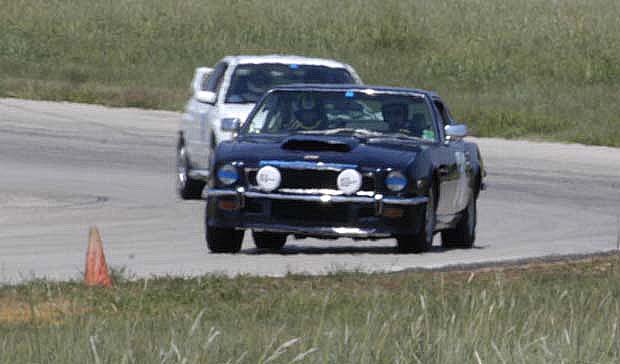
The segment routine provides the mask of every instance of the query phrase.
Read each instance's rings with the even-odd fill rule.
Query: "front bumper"
[[[207,201],[207,211],[206,222],[208,226],[227,228],[247,229],[312,236],[367,238],[377,238],[417,233],[428,197],[407,197],[385,196],[381,194],[354,196],[323,194],[305,194],[271,193],[248,191],[241,187],[235,190],[229,189],[204,189],[203,196]],[[234,210],[225,210],[218,207],[218,201],[223,199],[234,202],[238,208]],[[398,208],[403,215],[397,218],[385,216],[386,209]]]

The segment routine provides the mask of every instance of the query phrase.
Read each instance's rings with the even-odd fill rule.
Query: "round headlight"
[[[397,192],[401,191],[405,188],[407,184],[407,180],[405,176],[400,172],[396,171],[391,171],[387,176],[385,180],[385,184],[387,188],[391,191]]]
[[[259,188],[264,191],[269,192],[276,190],[280,186],[281,180],[281,175],[278,169],[272,166],[264,166],[258,170],[256,177],[256,181]]]
[[[337,185],[340,190],[347,195],[351,195],[357,192],[361,188],[362,184],[362,178],[361,174],[357,171],[352,169],[346,169],[339,174],[337,178]]]
[[[229,164],[228,164],[219,168],[217,175],[218,180],[224,185],[228,186],[233,184],[239,180],[239,175],[236,168]]]

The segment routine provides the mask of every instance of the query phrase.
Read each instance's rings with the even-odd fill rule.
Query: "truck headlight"
[[[407,178],[400,172],[396,171],[392,171],[386,176],[385,180],[385,184],[387,188],[391,191],[396,192],[402,191],[406,187],[407,183]]]
[[[228,186],[233,184],[239,180],[239,175],[237,169],[233,166],[228,164],[219,168],[217,172],[217,178],[223,185]]]

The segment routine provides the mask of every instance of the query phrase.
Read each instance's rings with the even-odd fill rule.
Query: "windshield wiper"
[[[350,133],[354,135],[360,135],[370,137],[375,136],[379,136],[383,135],[383,133],[366,129],[360,128],[357,129],[353,128],[336,128],[334,129],[315,130],[307,131],[300,131],[299,134],[316,134],[331,135],[335,135],[345,133]]]
[[[226,100],[226,103],[229,104],[253,104],[256,102],[248,99],[243,99],[245,100],[236,100],[232,101],[230,100]]]
[[[248,98],[243,96],[244,95],[231,95],[227,97],[225,102],[227,103],[236,104],[249,104],[256,103],[257,99]]]
[[[399,132],[394,132],[392,133],[385,133],[381,136],[388,137],[392,137],[392,138],[416,141],[431,142],[430,140],[421,137],[415,136],[410,135]]]

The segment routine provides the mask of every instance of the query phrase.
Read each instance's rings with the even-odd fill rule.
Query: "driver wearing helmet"
[[[261,95],[269,89],[269,80],[267,76],[264,72],[253,72],[249,77],[247,81],[247,87],[248,91],[257,95]]]
[[[322,114],[320,104],[312,95],[302,95],[300,99],[296,103],[296,110],[294,113],[294,120],[290,123],[289,127],[294,130],[317,130],[322,124]]]
[[[409,133],[409,123],[407,119],[408,113],[408,108],[406,104],[402,103],[390,103],[382,106],[382,113],[383,119],[388,125],[389,130],[395,132],[404,132]]]
[[[240,102],[256,102],[264,92],[266,92],[270,87],[270,78],[262,72],[258,72],[256,71],[252,72],[248,70],[240,70],[236,78],[234,78],[230,88],[230,94],[229,101],[237,103]]]

